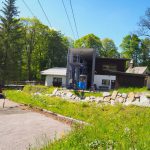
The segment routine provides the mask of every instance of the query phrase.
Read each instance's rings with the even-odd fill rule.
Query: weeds
[[[85,121],[90,123],[92,125],[82,127],[76,126],[70,134],[66,136],[63,136],[63,138],[54,142],[50,143],[41,150],[100,150],[112,149],[121,150],[135,149],[139,150],[143,149],[145,150],[149,150],[150,142],[150,135],[149,137],[150,129],[150,108],[139,107],[135,106],[128,106],[118,105],[114,106],[106,105],[108,106],[102,105],[97,105],[93,103],[82,103],[84,102],[78,103],[65,101],[60,98],[53,97],[37,96],[31,95],[30,93],[24,92],[10,91],[6,91],[6,97],[16,102],[21,103],[29,104],[32,106],[37,106],[66,116],[71,117]]]

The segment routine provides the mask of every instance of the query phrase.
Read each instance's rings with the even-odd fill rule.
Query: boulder
[[[75,99],[77,97],[74,95],[72,95],[71,99]]]
[[[113,105],[115,105],[115,101],[114,100],[110,100],[110,104]]]
[[[57,91],[55,95],[57,96],[61,96],[61,92],[59,91]]]
[[[128,95],[126,93],[122,93],[122,97],[126,99]]]
[[[103,92],[103,97],[107,97],[112,95],[108,92]]]
[[[81,100],[80,98],[76,96],[76,98],[74,100],[78,101]]]
[[[86,101],[90,101],[90,97],[86,97],[85,100]]]
[[[120,93],[119,92],[117,96],[120,97],[123,95]]]
[[[116,96],[117,98],[118,91],[113,91],[112,96],[111,94],[111,99],[115,100]]]
[[[67,92],[66,96],[67,98],[71,98],[73,94],[71,92]]]
[[[97,97],[96,100],[97,103],[99,103],[103,102],[103,97]]]
[[[127,101],[129,101],[133,102],[135,100],[134,96],[135,98],[135,94],[132,92],[131,91],[128,95]]]
[[[124,99],[125,98],[122,97],[118,98],[118,102],[121,103],[125,102],[124,101]]]
[[[96,99],[95,96],[90,96],[90,99]]]
[[[54,90],[52,94],[55,95],[57,94],[55,93],[59,90],[57,88],[55,89]]]
[[[135,94],[134,97],[136,98],[140,98],[140,95],[139,94]]]
[[[104,97],[104,99],[102,99],[106,102],[109,102],[111,99],[110,95],[109,97]]]

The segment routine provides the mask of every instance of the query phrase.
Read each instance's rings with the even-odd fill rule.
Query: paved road
[[[54,138],[59,138],[71,130],[70,126],[38,113],[29,111],[30,110],[22,110],[17,106],[19,105],[10,101],[6,100],[6,106],[3,110],[2,105],[2,101],[0,98],[0,150],[25,150],[30,148],[31,147],[40,147],[48,141],[50,140],[54,140]]]

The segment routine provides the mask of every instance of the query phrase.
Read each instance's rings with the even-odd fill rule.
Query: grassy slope
[[[140,92],[138,93],[144,92],[148,92],[147,88],[146,87],[140,88],[133,87],[130,87],[126,88],[121,88],[117,89],[118,92],[123,93],[127,93],[132,92],[137,93]]]
[[[112,106],[97,106],[96,104],[78,103],[71,103],[61,99],[53,97],[53,98],[34,96],[26,92],[10,91],[6,92],[8,98],[12,100],[17,102],[29,104],[33,106],[38,106],[64,115],[69,116],[89,122],[92,126],[86,126],[83,128],[75,128],[69,135],[54,143],[49,145],[42,149],[48,150],[52,149],[53,150],[87,150],[92,149],[90,150],[97,149],[107,149],[108,147],[125,150],[130,148],[133,149],[141,149],[148,150],[150,143],[150,135],[149,137],[150,129],[150,108],[143,108],[132,106],[124,107],[120,105],[114,107]]]

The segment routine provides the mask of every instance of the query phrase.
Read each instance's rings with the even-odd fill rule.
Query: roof
[[[99,57],[96,58],[99,60],[118,60],[125,61],[129,61],[131,59],[125,58],[116,58],[104,57],[99,56]]]
[[[70,52],[74,55],[80,55],[81,57],[88,58],[92,58],[93,57],[93,53],[96,52],[93,48],[70,48],[69,51]],[[96,54],[98,55],[97,52]]]
[[[145,74],[147,70],[147,67],[136,67],[132,68],[128,68],[126,71],[126,73],[140,74]]]
[[[66,73],[67,69],[65,68],[59,67],[55,67],[53,68],[52,68],[42,71],[41,72],[42,75],[53,75],[66,76]]]
[[[144,77],[148,76],[146,74],[142,74],[132,73],[122,72],[118,71],[106,70],[105,71],[105,72],[110,73],[114,75],[120,75],[133,76]]]

